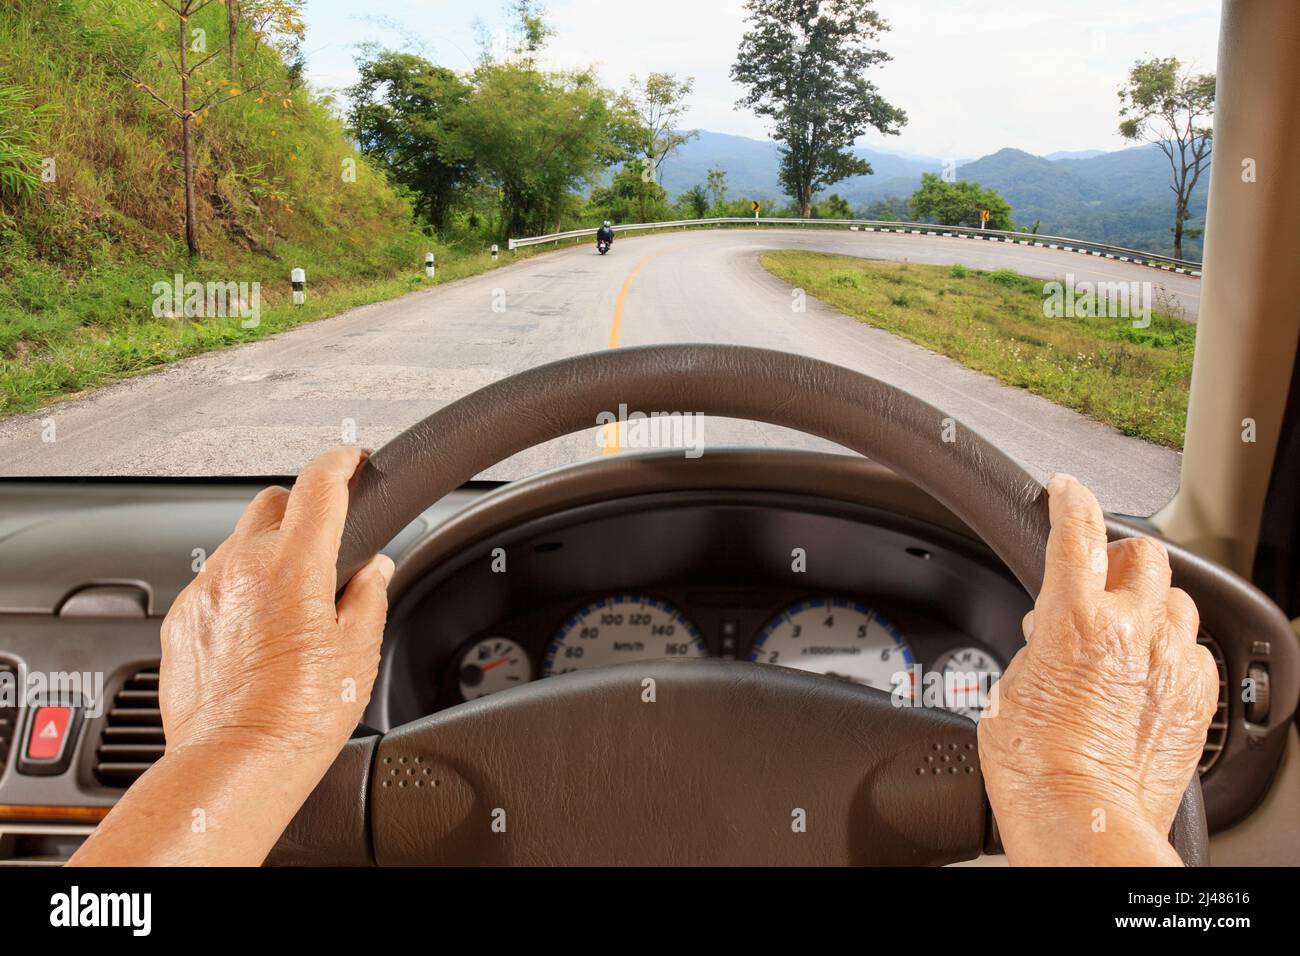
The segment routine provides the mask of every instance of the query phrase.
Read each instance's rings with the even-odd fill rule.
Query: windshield
[[[336,443],[376,448],[428,414],[489,383],[549,361],[599,350],[684,342],[745,344],[814,356],[873,375],[933,403],[950,427],[976,430],[1042,480],[1058,470],[1078,475],[1111,511],[1150,515],[1177,490],[1198,311],[1214,102],[1218,0],[1121,1],[729,0],[699,4],[520,0],[499,4],[250,0],[231,5],[181,0],[9,0],[0,11],[0,471],[4,476],[287,476]],[[766,425],[701,417],[693,408],[637,409],[614,403],[587,430],[518,455],[480,477],[512,480],[559,465],[660,447],[694,457],[732,445],[837,450],[824,441]]]

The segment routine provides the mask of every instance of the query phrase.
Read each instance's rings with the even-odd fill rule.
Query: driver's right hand
[[[1171,586],[1171,571],[1164,545],[1151,538],[1129,538],[1108,544],[1102,512],[1094,496],[1074,478],[1058,474],[1048,485],[1051,525],[1042,592],[1025,623],[1026,642],[991,692],[988,712],[979,725],[979,750],[988,792],[1009,861],[1014,864],[1179,864],[1167,836],[1184,790],[1195,772],[1219,695],[1218,671],[1209,650],[1197,643],[1199,613],[1188,594]]]

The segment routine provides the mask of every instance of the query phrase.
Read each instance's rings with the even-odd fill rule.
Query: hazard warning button
[[[79,709],[71,706],[37,706],[31,711],[26,740],[26,746],[21,755],[19,770],[26,773],[43,774],[57,773],[66,768],[72,749],[71,743],[78,725]]]

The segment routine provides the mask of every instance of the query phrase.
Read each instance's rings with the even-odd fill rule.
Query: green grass
[[[273,47],[242,34],[243,78],[262,84],[263,94],[235,97],[207,115],[195,130],[196,190],[202,257],[190,258],[183,242],[183,183],[177,164],[179,126],[119,71],[127,60],[167,96],[176,96],[176,77],[166,67],[176,31],[157,27],[175,17],[154,0],[7,0],[0,8],[0,415],[13,414],[204,351],[253,340],[286,328],[425,286],[421,265],[426,250],[438,254],[440,283],[490,268],[486,239],[447,244],[422,236],[412,221],[411,206],[365,158],[357,155],[328,101],[292,82],[287,65]],[[237,319],[162,319],[152,316],[153,285],[177,274],[202,282],[259,282],[262,295],[261,324],[244,330]],[[225,9],[213,3],[191,24],[224,41]],[[289,272],[296,266],[308,272],[308,305],[290,306]],[[220,56],[195,79],[203,91],[229,88]],[[52,181],[40,180],[38,158],[55,162]]]
[[[1123,433],[1174,448],[1182,448],[1196,326],[1177,318],[1153,312],[1149,328],[1135,329],[1128,319],[1100,317],[1044,318],[1044,282],[1004,270],[986,272],[963,267],[872,262],[852,257],[796,251],[763,253],[759,261],[769,271],[850,316],[945,355],[966,366],[1080,412]]]
[[[305,251],[266,274],[234,272],[213,263],[178,261],[174,268],[139,262],[96,270],[78,283],[68,284],[57,271],[32,262],[16,272],[15,281],[0,288],[0,416],[30,411],[70,395],[153,370],[189,356],[252,341],[359,306],[478,274],[545,250],[528,249],[503,254],[495,264],[488,252],[425,243],[437,256],[436,279],[424,277],[421,255],[409,257],[413,267],[400,274],[331,276],[327,263],[315,262]],[[154,318],[152,283],[170,280],[179,271],[187,281],[262,281],[259,326],[243,329],[240,318]],[[302,264],[308,276],[306,305],[292,306],[287,262]],[[4,237],[0,237],[0,258],[4,255]]]

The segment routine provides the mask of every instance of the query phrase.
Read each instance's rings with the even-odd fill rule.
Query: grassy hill
[[[419,285],[419,262],[430,243],[413,228],[409,205],[353,149],[327,105],[302,86],[281,52],[241,30],[242,77],[262,79],[259,88],[239,90],[228,78],[222,52],[195,77],[199,94],[225,90],[231,99],[200,118],[196,131],[196,199],[203,255],[192,260],[185,249],[179,122],[123,73],[124,66],[171,100],[179,83],[166,58],[176,40],[175,17],[153,0],[6,0],[0,10],[0,118],[0,413],[33,407],[53,396],[142,370],[209,347],[258,337],[288,325]],[[153,284],[171,281],[178,272],[187,280],[261,283],[262,320],[258,328],[243,328],[239,319],[155,317]],[[225,8],[212,3],[189,26],[204,30],[214,50],[225,51]],[[308,271],[309,307],[288,306],[290,268]],[[48,171],[27,199],[12,188],[17,176]]]

